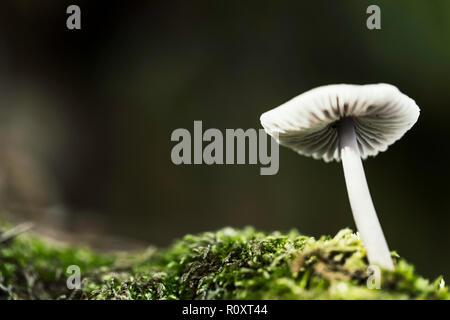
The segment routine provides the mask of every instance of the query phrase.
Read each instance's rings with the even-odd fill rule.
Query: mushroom
[[[288,147],[301,154],[329,162],[334,160],[342,162],[347,191],[355,223],[366,250],[369,263],[390,270],[394,268],[390,253],[372,202],[361,159],[377,155],[403,136],[417,121],[420,111],[414,100],[402,93],[394,85],[381,84],[359,85],[342,84],[323,86],[310,90],[261,115],[260,121],[266,132],[280,144]]]

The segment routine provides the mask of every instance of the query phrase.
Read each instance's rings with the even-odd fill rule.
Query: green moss
[[[66,284],[67,276],[65,273],[68,266],[72,265],[76,265],[80,267],[81,272],[89,273],[102,267],[111,267],[115,259],[111,256],[97,254],[87,248],[77,248],[63,245],[47,239],[25,235],[21,235],[6,242],[0,243],[0,298],[19,299],[48,299],[55,298],[68,290]]]
[[[449,299],[448,289],[441,278],[431,283],[416,274],[412,266],[393,253],[396,269],[392,272],[382,270],[381,290],[367,288],[369,274],[365,253],[359,238],[348,229],[341,230],[335,237],[323,237],[317,240],[292,231],[286,234],[276,232],[269,234],[258,232],[251,228],[240,230],[225,228],[218,231],[186,236],[165,250],[157,250],[151,247],[145,251],[107,256],[96,254],[87,249],[58,247],[38,238],[22,235],[5,245],[0,245],[0,284],[10,289],[5,295],[10,298],[58,298],[111,299]],[[79,265],[82,271],[82,288],[72,293],[65,286],[65,267],[74,264]],[[31,285],[22,279],[25,272],[34,275],[35,283]],[[36,283],[45,290],[35,290]]]

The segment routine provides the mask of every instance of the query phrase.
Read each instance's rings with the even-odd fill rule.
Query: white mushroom
[[[311,156],[316,159],[322,159],[327,162],[342,160],[347,190],[355,222],[366,249],[369,262],[391,270],[393,265],[389,250],[373,205],[361,160],[385,150],[413,126],[419,117],[420,109],[412,99],[402,93],[394,86],[387,84],[355,85],[340,84],[319,87],[306,92],[276,108],[262,114],[260,120],[267,133],[274,137],[279,144],[286,146],[303,155]]]

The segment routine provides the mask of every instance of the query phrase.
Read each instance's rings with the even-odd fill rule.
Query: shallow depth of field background
[[[163,246],[187,233],[250,225],[262,230],[287,230],[295,228],[308,235],[334,234],[343,227],[354,227],[340,164],[323,162],[300,156],[285,148],[280,148],[280,170],[276,176],[259,176],[259,165],[174,166],[170,161],[171,131],[181,127],[193,130],[193,120],[203,120],[203,128],[260,128],[260,114],[313,87],[335,83],[392,83],[414,99],[421,108],[421,116],[412,130],[386,152],[364,162],[367,177],[377,211],[390,247],[416,265],[418,272],[430,277],[450,276],[450,1],[309,1],[286,3],[255,1],[169,1],[165,2],[115,1],[44,1],[6,0],[0,4],[0,191],[1,215],[28,220],[76,234],[113,235]],[[66,30],[66,6],[77,3],[82,9],[82,31]],[[366,27],[366,9],[369,4],[381,5],[382,31],[369,31]]]

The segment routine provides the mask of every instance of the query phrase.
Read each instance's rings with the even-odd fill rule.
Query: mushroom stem
[[[358,147],[356,137],[353,120],[352,118],[343,118],[339,124],[339,137],[340,151],[348,195],[355,222],[360,235],[367,252],[368,259],[370,264],[376,264],[383,268],[391,270],[394,268],[390,253],[373,204],[367,183]]]

